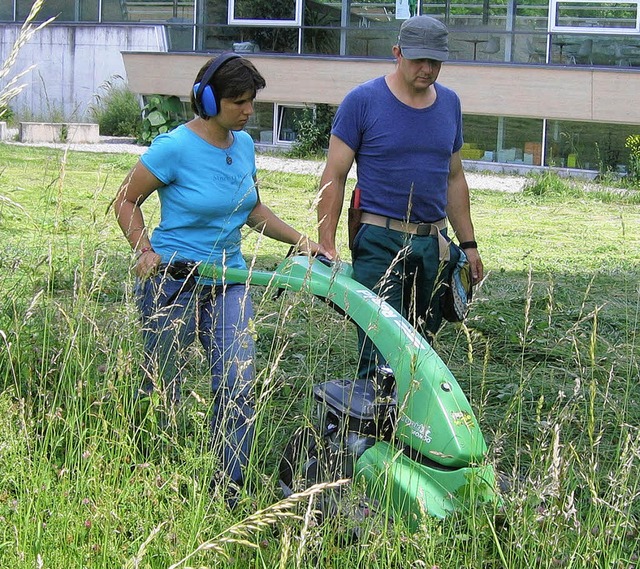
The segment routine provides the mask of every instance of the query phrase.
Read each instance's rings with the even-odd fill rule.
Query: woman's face
[[[240,130],[243,128],[254,111],[253,104],[256,95],[251,91],[247,91],[238,97],[234,98],[222,98],[220,101],[220,112],[215,117],[221,126],[230,130]]]

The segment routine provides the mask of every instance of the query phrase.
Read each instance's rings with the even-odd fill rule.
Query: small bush
[[[635,134],[628,137],[625,142],[626,148],[630,149],[629,164],[628,172],[629,178],[632,182],[640,182],[640,135]]]
[[[296,124],[297,134],[295,141],[288,155],[295,158],[317,157],[322,154],[328,147],[332,123],[335,112],[331,106],[324,104],[318,104],[314,113],[314,109],[305,109],[303,116]]]
[[[12,123],[13,122],[15,118],[14,114],[12,110],[8,105],[3,105],[5,106],[0,106],[0,121],[4,121],[8,123]]]
[[[131,91],[125,85],[107,81],[101,88],[103,94],[96,95],[96,104],[91,107],[91,113],[95,121],[99,124],[99,128],[102,135],[139,137],[142,121],[141,108],[138,96]]]
[[[156,136],[170,131],[186,121],[183,109],[183,105],[179,98],[175,96],[152,95],[148,100],[143,109],[143,118],[141,130],[138,138],[138,142],[145,145],[150,145],[153,140]]]

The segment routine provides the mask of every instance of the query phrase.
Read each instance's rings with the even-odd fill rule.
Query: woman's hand
[[[303,236],[300,240],[295,247],[298,251],[314,256],[323,256],[330,260],[334,260],[334,257],[321,245],[311,240],[307,237]]]
[[[152,249],[147,249],[141,253],[138,257],[134,267],[134,271],[137,277],[144,280],[155,274],[162,258]]]

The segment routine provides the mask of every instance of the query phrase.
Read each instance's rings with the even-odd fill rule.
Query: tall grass
[[[327,378],[352,377],[357,364],[357,343],[352,325],[318,300],[289,292],[275,299],[272,291],[253,288],[258,340],[257,439],[249,471],[250,492],[243,493],[238,509],[227,510],[222,492],[209,492],[209,481],[218,469],[216,455],[210,447],[206,418],[209,410],[208,379],[203,355],[194,347],[188,366],[185,404],[166,425],[159,420],[163,405],[159,395],[143,405],[133,397],[142,375],[139,326],[132,296],[131,256],[109,210],[110,200],[136,157],[86,154],[0,145],[0,264],[3,276],[0,286],[0,567],[385,567],[533,567],[632,567],[638,564],[640,516],[639,291],[640,241],[640,207],[620,196],[604,199],[590,191],[567,195],[509,195],[474,191],[473,208],[488,276],[476,297],[466,326],[446,326],[434,344],[468,394],[490,445],[490,459],[505,476],[502,508],[473,506],[444,520],[426,519],[417,532],[409,533],[402,519],[389,521],[380,512],[358,527],[359,541],[344,539],[352,533],[351,521],[337,518],[319,526],[310,514],[312,495],[278,503],[277,464],[281,451],[295,429],[312,421],[311,385]],[[303,230],[314,233],[313,203],[317,178],[262,172],[261,198]],[[247,232],[243,251],[259,268],[272,268],[288,248]],[[144,206],[152,224],[158,208],[152,200]]]
[[[0,68],[0,83],[4,84],[0,92],[0,120],[7,111],[9,102],[18,95],[24,88],[24,84],[19,83],[23,77],[36,68],[36,64],[30,66],[15,73],[13,69],[16,63],[20,51],[26,43],[28,43],[36,33],[56,18],[50,18],[42,23],[34,24],[45,0],[34,0],[28,15],[24,22],[8,56],[3,62]]]

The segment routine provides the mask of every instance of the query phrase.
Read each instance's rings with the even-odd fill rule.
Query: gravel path
[[[100,142],[91,144],[55,143],[34,143],[29,146],[48,147],[90,152],[143,154],[147,147],[134,144],[134,139],[102,136]],[[258,169],[315,175],[320,177],[325,162],[319,161],[294,159],[264,154],[257,154],[256,161]],[[501,174],[496,174],[472,172],[467,171],[466,175],[468,183],[471,189],[487,189],[508,192],[517,192],[521,191],[526,181],[526,177]],[[349,178],[355,178],[355,167],[350,173]],[[10,144],[23,145],[24,143],[5,141]]]

